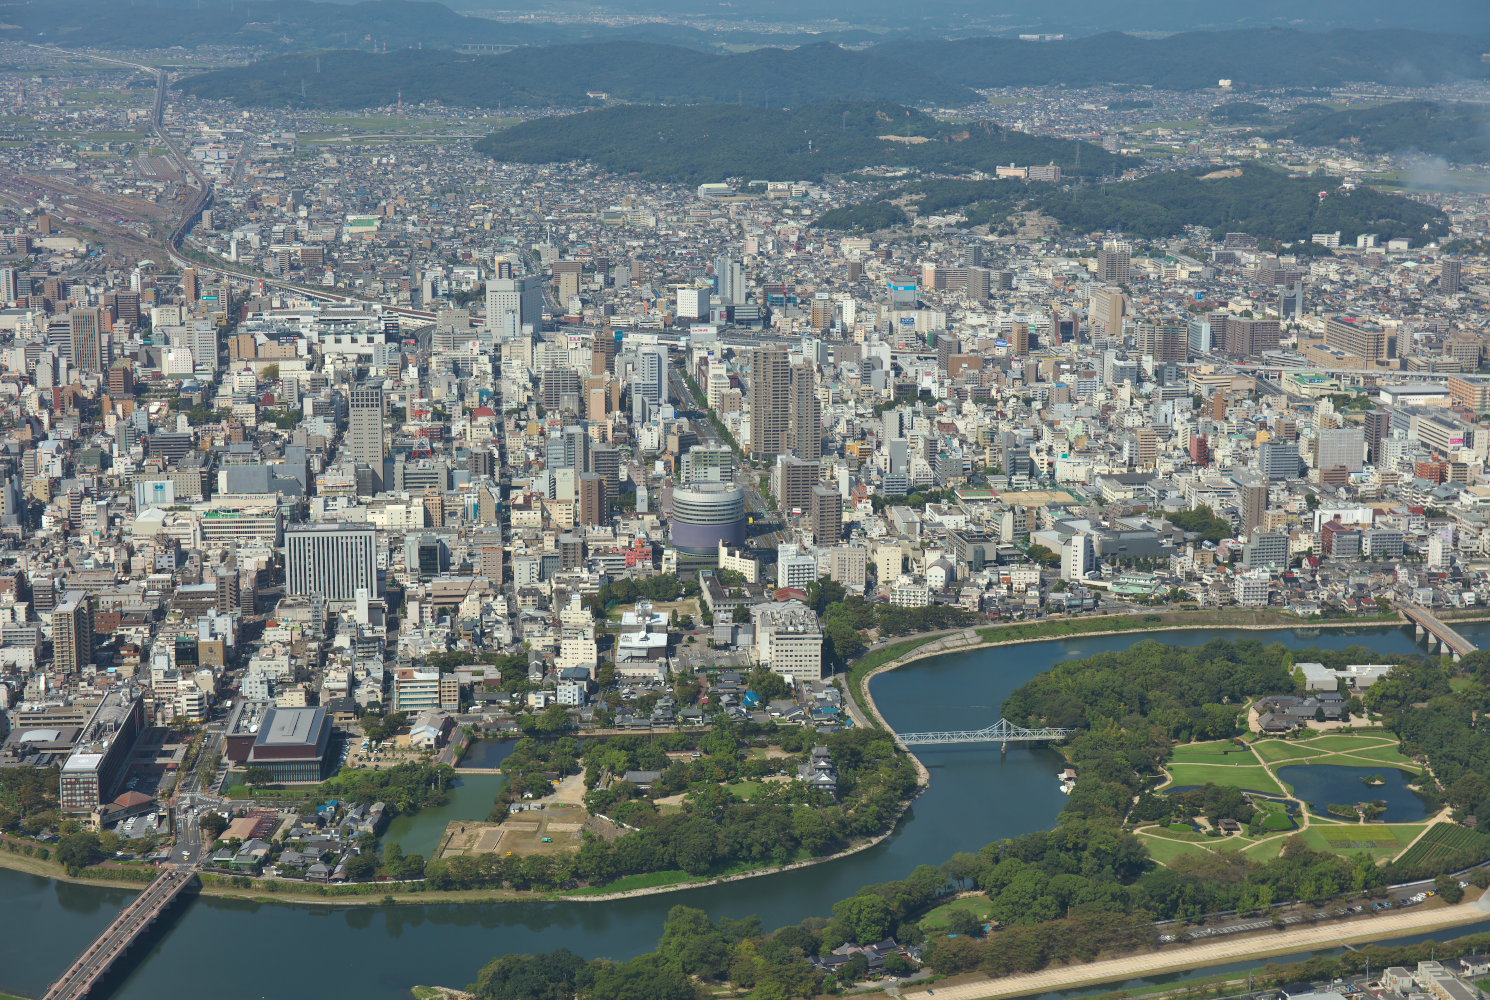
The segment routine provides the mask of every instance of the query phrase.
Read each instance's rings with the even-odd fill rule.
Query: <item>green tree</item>
[[[732,956],[731,944],[703,910],[679,905],[669,910],[657,952],[666,960],[677,963],[686,973],[717,981],[727,973]]]
[[[833,914],[853,940],[861,944],[879,941],[888,935],[892,925],[893,915],[887,903],[879,896],[862,893],[834,905]]]
[[[272,770],[266,766],[256,765],[246,769],[244,777],[246,783],[253,787],[261,787],[274,783],[274,776]]]
[[[1438,874],[1434,881],[1436,893],[1448,904],[1457,904],[1464,898],[1464,889],[1460,887],[1457,877],[1449,874]]]
[[[220,813],[210,810],[202,815],[198,824],[206,843],[216,842],[228,825],[228,820]]]
[[[58,842],[55,851],[56,860],[64,866],[70,874],[75,876],[85,868],[102,859],[99,836],[91,830],[81,830],[63,835]]]

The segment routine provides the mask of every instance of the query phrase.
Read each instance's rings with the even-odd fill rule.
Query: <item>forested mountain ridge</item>
[[[1314,146],[1347,146],[1378,153],[1420,153],[1462,163],[1482,163],[1490,160],[1490,113],[1483,105],[1451,102],[1406,101],[1365,108],[1319,111],[1301,116],[1297,122],[1275,133],[1279,137]]]
[[[988,124],[948,124],[910,108],[886,102],[843,102],[805,105],[794,109],[767,109],[718,104],[674,107],[625,106],[526,122],[480,141],[477,148],[498,159],[522,162],[556,162],[583,158],[614,172],[635,173],[653,179],[694,183],[725,178],[811,180],[882,164],[925,170],[992,170],[1000,164],[1056,164],[1075,174],[1099,176],[1118,171],[1135,162],[1088,143],[1034,136]]]
[[[765,48],[737,55],[719,55],[676,46],[637,41],[522,48],[500,55],[472,55],[443,50],[407,49],[382,55],[349,50],[287,55],[190,77],[176,85],[187,94],[250,105],[351,108],[432,101],[476,107],[549,106],[579,107],[600,102],[587,95],[601,91],[614,100],[678,104],[723,103],[780,107],[835,99],[888,100],[919,105],[962,106],[979,99],[971,89],[942,81],[910,65],[868,52],[853,52],[827,42],[789,49]]]

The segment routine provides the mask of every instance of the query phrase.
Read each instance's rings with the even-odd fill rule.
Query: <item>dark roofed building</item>
[[[330,756],[328,752],[332,733],[331,720],[324,707],[288,708],[270,708],[258,730],[245,762],[246,767],[268,767],[277,782],[320,781],[329,774]]]

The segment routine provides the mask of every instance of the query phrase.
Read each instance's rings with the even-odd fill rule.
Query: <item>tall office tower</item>
[[[1301,279],[1293,283],[1282,286],[1279,292],[1278,312],[1281,319],[1296,319],[1302,317],[1305,313],[1304,296],[1304,283]]]
[[[381,383],[363,383],[352,388],[348,394],[348,427],[345,440],[348,454],[355,463],[367,466],[372,472],[375,491],[381,491],[384,485],[386,448],[385,433],[385,396]]]
[[[809,360],[792,367],[792,382],[790,424],[794,453],[804,459],[814,462],[822,457],[822,426],[821,407],[816,390],[816,366]]]
[[[843,502],[838,490],[822,485],[817,485],[812,488],[809,503],[809,526],[813,534],[814,544],[821,546],[835,544],[841,539]]]
[[[1316,440],[1316,467],[1322,470],[1342,468],[1349,472],[1358,472],[1362,470],[1365,450],[1365,431],[1359,427],[1342,427],[1320,430]]]
[[[983,301],[990,297],[993,285],[993,274],[988,268],[974,266],[968,268],[965,289],[965,293],[968,298],[975,301]]]
[[[1373,463],[1379,462],[1381,457],[1382,442],[1387,436],[1391,427],[1391,415],[1389,411],[1379,409],[1366,413],[1363,426],[1367,453],[1367,460]]]
[[[200,276],[196,268],[187,268],[183,273],[182,278],[183,296],[188,303],[197,302],[200,297]]]
[[[382,596],[377,565],[377,529],[371,524],[343,523],[314,523],[288,529],[285,534],[285,571],[287,595],[297,597],[318,596],[332,602],[351,602],[359,589],[365,589],[374,597]]]
[[[1119,288],[1106,287],[1094,289],[1089,303],[1088,322],[1099,329],[1103,335],[1113,338],[1122,337],[1123,320],[1127,312],[1127,295]]]
[[[1383,325],[1356,317],[1337,315],[1326,319],[1325,342],[1327,346],[1369,361],[1387,361],[1393,357],[1394,339]]]
[[[543,285],[541,277],[530,275],[519,278],[498,277],[488,281],[486,291],[486,314],[485,331],[492,336],[511,339],[528,330],[536,331],[540,328],[543,302]]]
[[[550,434],[546,442],[545,464],[548,469],[571,469],[582,473],[588,469],[590,437],[585,426],[577,424],[571,424],[559,431]]]
[[[1455,294],[1460,291],[1462,283],[1462,264],[1459,260],[1445,259],[1440,263],[1439,276],[1439,290],[1442,295]]]
[[[1103,244],[1098,256],[1098,279],[1106,284],[1122,284],[1128,282],[1131,277],[1132,248],[1130,244],[1120,241],[1108,241]]]
[[[643,348],[639,353],[633,381],[633,393],[638,392],[648,400],[649,406],[655,409],[668,401],[668,355],[666,346],[652,345]]]
[[[1238,479],[1239,513],[1241,533],[1245,537],[1264,523],[1268,501],[1268,483],[1254,477]]]
[[[745,277],[742,264],[726,255],[722,255],[715,260],[714,290],[722,305],[726,306],[744,302],[746,289]]]
[[[960,258],[960,263],[967,267],[980,267],[984,262],[984,248],[979,244],[969,244],[963,248]]]
[[[1167,364],[1182,364],[1187,360],[1188,330],[1183,320],[1176,319],[1171,321],[1154,322],[1146,321],[1138,325],[1136,336],[1136,347],[1139,355],[1151,357],[1156,365]]]
[[[63,601],[53,612],[53,637],[54,663],[58,671],[67,674],[78,674],[93,661],[94,627],[91,597],[82,591],[67,591]]]
[[[1230,356],[1240,358],[1256,356],[1278,348],[1281,335],[1280,321],[1269,319],[1251,319],[1219,314],[1211,314],[1211,330],[1216,349]]]
[[[592,338],[591,347],[591,376],[600,376],[614,371],[617,348],[617,342],[614,336],[608,328],[596,330]]]
[[[1032,339],[1029,324],[1025,322],[1014,322],[1011,326],[1008,338],[1011,353],[1017,357],[1023,357],[1029,354],[1032,347]]]
[[[752,352],[752,368],[748,390],[750,421],[749,445],[752,459],[768,461],[791,451],[792,369],[787,351],[781,347],[761,347]]]
[[[104,355],[102,325],[102,311],[96,308],[76,308],[69,311],[68,318],[72,365],[81,371],[102,371],[104,364]]]
[[[835,313],[835,303],[830,294],[824,290],[815,294],[811,307],[810,324],[813,329],[820,330],[827,330],[832,327]]]
[[[618,497],[621,465],[621,452],[619,448],[608,446],[603,447],[591,447],[589,457],[589,470],[600,477],[606,491],[608,510]]]
[[[594,473],[585,473],[580,476],[578,482],[578,492],[577,519],[579,524],[587,526],[596,526],[608,523],[609,517],[608,491],[602,477]]]
[[[18,269],[11,267],[2,267],[0,271],[0,300],[8,305],[15,302],[20,296],[19,288],[20,286]]]
[[[493,259],[494,276],[498,279],[512,279],[515,275],[515,261],[510,255],[498,254]]]
[[[1258,450],[1258,468],[1261,475],[1270,482],[1294,480],[1300,477],[1302,463],[1296,446],[1286,441],[1269,441],[1261,445]]]
[[[790,454],[777,455],[772,475],[772,488],[783,512],[798,510],[809,512],[811,507],[812,488],[821,482],[821,468],[818,462],[805,460]]]

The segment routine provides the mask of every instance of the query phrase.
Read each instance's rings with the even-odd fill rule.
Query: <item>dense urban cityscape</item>
[[[1477,1000],[1490,986],[1490,739],[1490,167],[1490,29],[1483,12],[1456,37],[1409,17],[1244,23],[1102,35],[1097,13],[1068,24],[1011,1],[1014,28],[952,18],[931,37],[872,10],[854,19],[749,4],[729,23],[627,5],[577,16],[285,2],[274,13],[173,6],[153,40],[104,0],[68,0],[118,37],[91,37],[43,2],[0,14],[0,761],[0,892],[18,903],[0,925],[0,990],[62,998],[341,992],[418,998],[1009,997],[1068,991],[1285,1000]],[[296,987],[250,972],[281,950]],[[1321,46],[1318,66],[1298,66],[1294,46]]]

